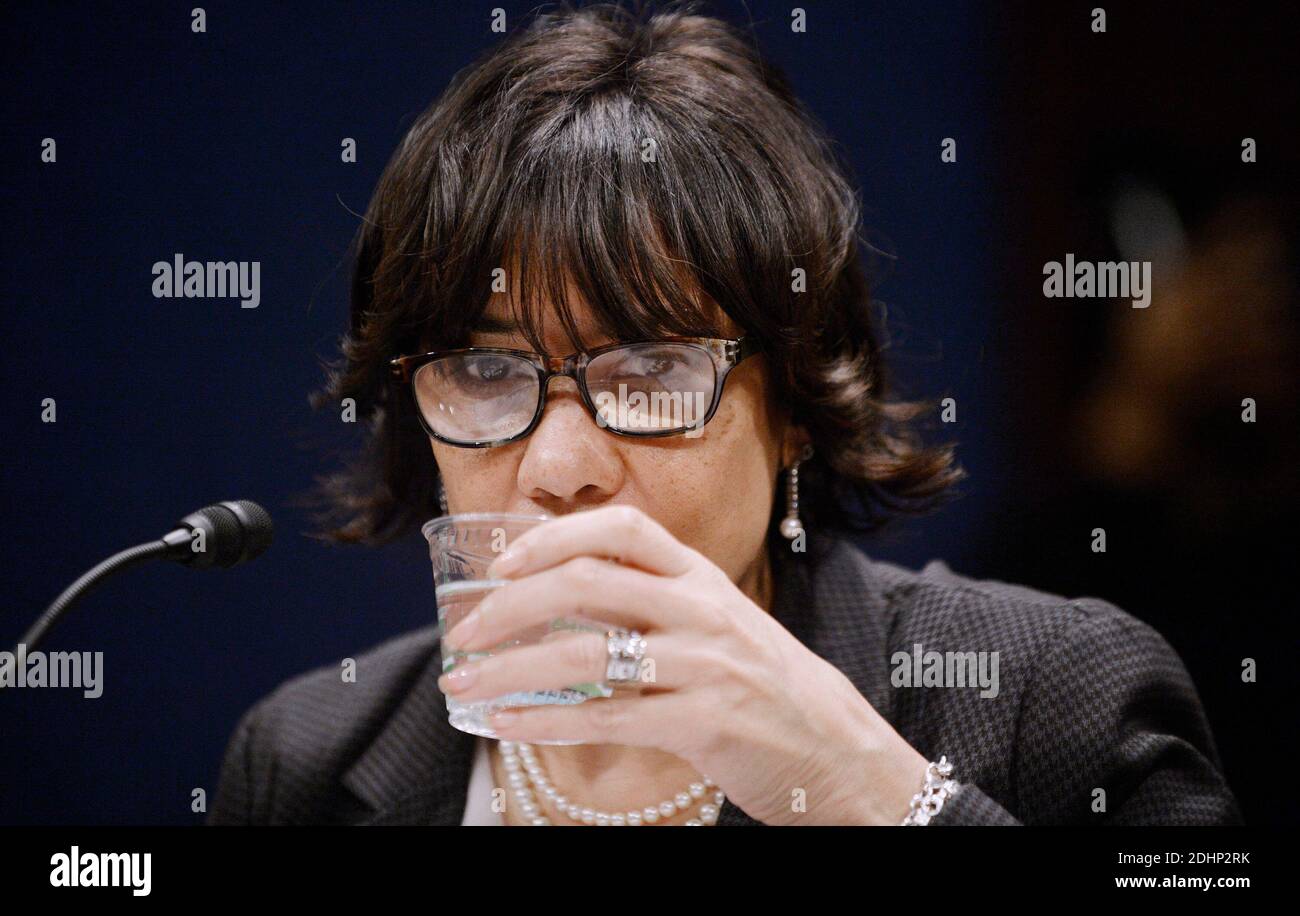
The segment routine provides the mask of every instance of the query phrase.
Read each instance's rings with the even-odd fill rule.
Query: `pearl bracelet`
[[[925,826],[940,812],[945,802],[960,789],[960,784],[949,778],[953,770],[952,764],[946,760],[946,756],[942,756],[938,762],[930,762],[927,767],[925,782],[920,792],[911,799],[909,812],[902,822],[900,826]]]

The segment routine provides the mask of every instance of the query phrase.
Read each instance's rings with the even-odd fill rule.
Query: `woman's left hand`
[[[924,779],[926,760],[899,736],[840,671],[813,653],[740,590],[721,569],[635,507],[613,506],[561,516],[520,535],[489,569],[489,576],[513,580],[491,594],[446,636],[458,650],[484,651],[526,628],[581,611],[582,616],[639,631],[646,639],[653,678],[641,693],[626,691],[574,705],[518,708],[492,721],[501,739],[527,741],[555,739],[656,748],[680,757],[717,783],[731,801],[755,819],[768,824],[899,824]],[[568,634],[461,665],[439,679],[440,687],[463,701],[604,680],[608,656],[603,634]]]

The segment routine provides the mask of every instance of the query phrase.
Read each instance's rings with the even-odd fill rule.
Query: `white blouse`
[[[480,736],[475,739],[476,745],[475,756],[469,781],[464,815],[461,826],[505,826],[502,814],[492,810],[493,778],[489,755],[489,739]]]

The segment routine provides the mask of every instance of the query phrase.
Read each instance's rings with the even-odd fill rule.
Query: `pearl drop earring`
[[[786,490],[786,514],[779,527],[781,535],[790,540],[794,540],[804,534],[804,527],[798,511],[799,505],[799,466],[813,456],[813,448],[810,443],[804,447],[799,459],[795,461],[787,471]]]

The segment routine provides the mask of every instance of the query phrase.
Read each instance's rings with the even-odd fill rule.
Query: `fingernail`
[[[507,710],[497,712],[489,716],[489,723],[495,727],[500,728],[509,726],[517,722],[519,718],[519,714],[514,711]]]
[[[477,666],[471,664],[460,666],[443,675],[439,679],[440,688],[446,693],[458,693],[470,687],[477,678]]]
[[[496,558],[490,566],[489,573],[494,577],[507,575],[522,567],[523,550],[512,546]]]
[[[445,638],[451,646],[458,649],[463,647],[473,636],[478,629],[481,618],[480,610],[476,609],[464,618],[446,634]]]

